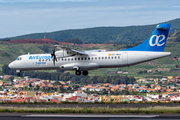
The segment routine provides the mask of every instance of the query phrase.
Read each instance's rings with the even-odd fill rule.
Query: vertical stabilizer
[[[148,39],[138,46],[131,48],[123,50],[121,51],[152,51],[163,52],[166,44],[166,42],[170,28],[171,24],[160,24],[159,26],[158,24],[152,35]]]

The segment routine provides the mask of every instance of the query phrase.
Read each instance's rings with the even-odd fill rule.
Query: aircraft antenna
[[[46,31],[44,34],[44,38],[46,38]]]

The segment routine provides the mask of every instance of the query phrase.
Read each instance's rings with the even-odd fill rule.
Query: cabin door
[[[124,64],[128,64],[128,53],[127,52],[123,52],[122,63]]]

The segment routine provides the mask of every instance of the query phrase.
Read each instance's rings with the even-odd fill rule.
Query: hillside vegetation
[[[130,43],[128,44],[136,43],[140,43],[147,39],[152,33],[155,28],[157,24],[153,24],[155,25],[138,26],[120,27],[99,27],[83,29],[65,30],[53,32],[46,33],[46,39],[47,38],[59,41],[67,41],[70,39],[79,39],[83,41],[83,43],[126,43],[124,44]],[[45,34],[45,33],[34,33],[32,34],[22,35],[20,36],[8,38],[8,39],[12,40],[19,39],[36,39],[43,38]],[[172,31],[179,30],[180,28],[180,19],[177,19],[166,22],[167,23],[171,23],[171,29]]]

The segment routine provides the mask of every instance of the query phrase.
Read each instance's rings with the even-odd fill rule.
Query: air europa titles
[[[40,59],[51,59],[51,56],[29,56],[29,60]]]

